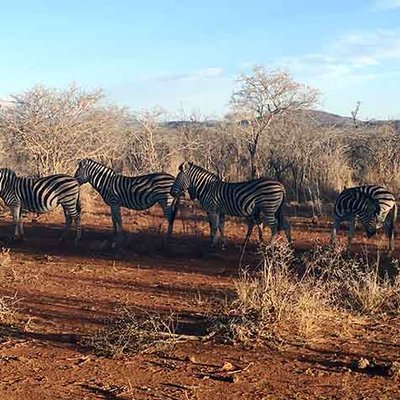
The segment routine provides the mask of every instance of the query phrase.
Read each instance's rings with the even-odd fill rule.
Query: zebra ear
[[[180,171],[183,172],[187,172],[190,166],[190,163],[189,162],[185,162],[181,164],[179,168]]]

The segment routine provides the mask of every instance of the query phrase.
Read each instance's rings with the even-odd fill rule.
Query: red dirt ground
[[[164,222],[157,208],[150,213],[123,212],[128,241],[116,254],[109,248],[108,241],[111,231],[108,210],[103,206],[97,213],[84,215],[82,243],[74,247],[72,233],[69,241],[61,245],[56,240],[62,220],[58,213],[40,217],[38,222],[25,224],[27,241],[10,245],[5,239],[12,231],[8,217],[1,223],[5,247],[11,246],[11,267],[0,269],[0,296],[18,296],[22,322],[0,341],[0,399],[18,400],[77,399],[377,399],[400,399],[399,381],[384,374],[352,370],[351,365],[362,357],[383,362],[400,360],[400,319],[376,323],[366,327],[355,338],[320,341],[309,345],[285,344],[278,349],[262,346],[248,349],[212,341],[206,343],[186,342],[167,350],[146,354],[130,355],[115,359],[100,357],[79,345],[80,338],[91,334],[104,325],[104,321],[115,313],[116,307],[124,305],[161,313],[172,311],[192,321],[192,333],[198,333],[202,324],[196,324],[209,300],[223,298],[232,285],[238,266],[238,245],[245,235],[245,224],[227,221],[228,250],[223,252],[209,250],[206,223],[186,218],[184,227],[180,215],[175,225],[175,235],[168,243],[165,239],[165,222],[160,233],[159,225]],[[292,222],[295,248],[312,247],[314,240],[329,241],[328,224],[313,225],[304,219],[294,218]],[[245,370],[235,375],[234,382],[219,381],[206,376],[220,370],[225,361]],[[396,239],[396,248],[400,250],[400,241]],[[359,233],[358,242],[363,242]]]

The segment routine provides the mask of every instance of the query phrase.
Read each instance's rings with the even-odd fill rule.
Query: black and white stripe
[[[73,219],[76,225],[76,242],[80,239],[81,234],[80,219],[81,208],[80,203],[80,191],[78,182],[71,176],[60,174],[39,178],[17,176],[15,172],[9,169],[0,169],[0,196],[10,209],[12,213],[15,226],[14,238],[21,238],[24,234],[21,214],[23,210],[36,213],[46,213],[51,211],[60,204],[63,208],[65,216],[65,228],[61,239],[65,237]]]
[[[180,171],[171,189],[171,194],[177,198],[187,190],[192,200],[197,200],[202,208],[208,212],[210,227],[210,236],[213,244],[216,244],[216,234],[219,229],[223,245],[225,245],[224,230],[225,215],[247,218],[248,228],[245,243],[249,240],[254,224],[258,224],[260,240],[262,240],[262,228],[264,223],[271,228],[272,235],[271,241],[283,227],[290,242],[290,226],[283,216],[282,209],[285,199],[285,189],[281,183],[263,178],[250,181],[233,183],[223,182],[215,175],[200,167],[186,161],[179,167]]]
[[[364,185],[343,190],[336,200],[333,213],[333,223],[332,240],[336,241],[336,232],[339,228],[342,221],[350,221],[348,239],[350,244],[354,235],[356,218],[360,220],[369,238],[375,234],[377,229],[383,225],[385,232],[389,239],[389,247],[392,251],[394,247],[394,234],[395,222],[397,214],[397,207],[394,195],[389,191],[383,187],[376,185]]]
[[[166,173],[154,173],[142,176],[130,177],[117,174],[115,171],[91,159],[84,159],[79,162],[75,177],[80,184],[88,182],[98,191],[107,205],[110,206],[113,225],[114,230],[114,234],[120,234],[122,230],[122,221],[120,208],[123,207],[136,210],[142,210],[147,209],[158,203],[163,210],[164,214],[168,221],[168,234],[172,233],[174,221],[178,205],[178,199],[174,199],[170,194],[170,190],[174,181],[174,177]]]

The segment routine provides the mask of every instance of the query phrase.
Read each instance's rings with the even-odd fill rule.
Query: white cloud
[[[349,61],[353,61],[362,58],[369,58],[369,64],[373,63],[374,64],[386,59],[400,59],[400,31],[380,30],[375,31],[371,32],[352,33],[339,37],[333,45],[333,51],[335,51],[339,57],[349,57]]]
[[[343,84],[344,79],[353,80],[368,80],[373,79],[374,75],[381,75],[384,73],[391,73],[394,69],[398,71],[400,67],[400,31],[377,30],[372,32],[358,32],[346,34],[338,37],[326,46],[326,50],[320,53],[311,53],[296,57],[292,57],[278,60],[274,63],[276,67],[282,67],[287,68],[296,75],[314,80],[318,78],[331,79],[333,85],[338,84]]]
[[[374,5],[375,8],[379,10],[389,10],[397,8],[400,8],[400,0],[375,0]]]

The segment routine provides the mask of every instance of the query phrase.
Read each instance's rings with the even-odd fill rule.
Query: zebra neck
[[[204,173],[200,175],[192,177],[190,186],[189,187],[189,193],[192,199],[197,199],[201,201],[209,194],[210,190],[215,192],[216,187],[221,183],[214,175],[210,174],[205,175]]]
[[[104,166],[100,166],[100,168],[92,172],[89,176],[89,182],[102,196],[106,194],[110,189],[112,185],[113,180],[116,175],[114,171]]]

